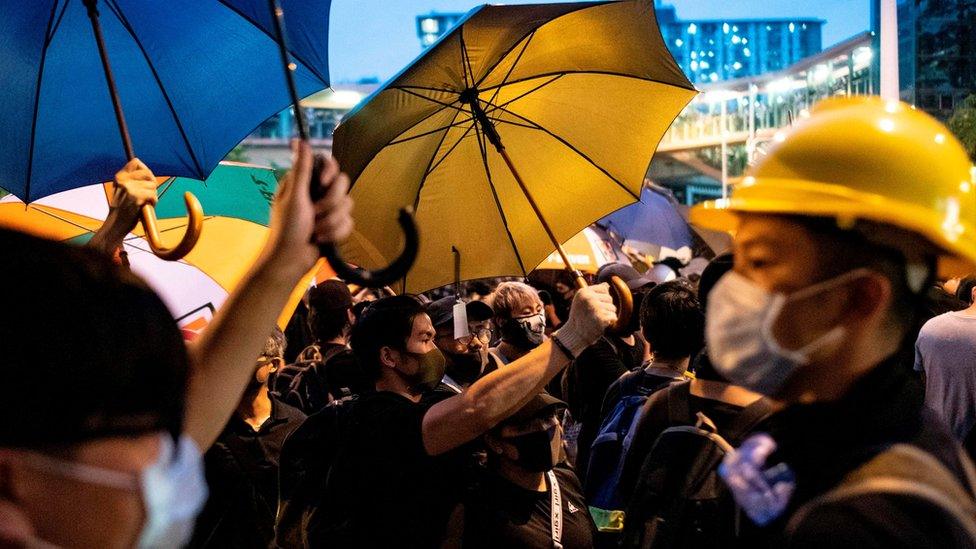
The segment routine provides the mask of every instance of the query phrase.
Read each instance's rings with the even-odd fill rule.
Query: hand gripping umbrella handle
[[[405,236],[404,248],[398,257],[386,267],[378,270],[371,271],[351,267],[340,255],[334,243],[323,244],[319,246],[321,256],[327,259],[330,265],[339,277],[348,283],[374,288],[387,286],[403,278],[412,266],[416,258],[419,247],[419,235],[410,209],[404,208],[399,210],[398,222]],[[312,181],[319,181],[321,172],[325,164],[324,157],[317,155],[313,166]],[[312,185],[312,201],[320,199],[323,191],[320,185]]]
[[[203,212],[201,204],[193,194],[186,192],[184,198],[188,213],[187,229],[179,243],[174,248],[164,248],[158,227],[154,208],[150,205],[144,205],[141,209],[141,220],[145,233],[146,238],[154,254],[163,260],[176,261],[183,258],[194,248],[202,232]]]
[[[620,277],[612,276],[609,282],[610,291],[618,311],[617,319],[607,330],[608,333],[615,335],[628,335],[628,328],[633,312],[633,297],[631,292],[627,285]],[[586,282],[579,271],[574,271],[575,282],[578,288],[583,288],[587,286]]]

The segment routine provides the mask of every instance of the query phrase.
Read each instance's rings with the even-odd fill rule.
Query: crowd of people
[[[974,454],[976,447],[976,277],[945,277],[938,265],[950,258],[974,268],[976,244],[967,244],[976,208],[959,206],[959,178],[970,179],[968,158],[951,138],[945,151],[920,142],[945,129],[913,108],[871,100],[835,100],[793,129],[787,139],[751,169],[750,179],[724,206],[698,210],[703,225],[735,224],[734,249],[712,259],[700,276],[657,278],[620,262],[603,266],[587,289],[558,283],[551,293],[521,281],[470,284],[467,297],[366,291],[333,279],[310,289],[285,330],[273,326],[292,289],[319,256],[315,243],[341,241],[352,229],[347,180],[333,161],[311,182],[312,151],[296,143],[294,163],[274,202],[268,244],[200,338],[186,343],[160,299],[113,256],[142,204],[153,201],[151,171],[135,159],[118,173],[114,213],[86,249],[6,231],[0,232],[1,281],[11,297],[0,325],[7,347],[9,410],[0,428],[0,547],[484,547],[572,548],[841,547],[975,547]],[[605,281],[619,276],[634,294],[631,324],[610,331],[618,312]],[[887,159],[904,150],[928,154],[882,189]],[[825,147],[818,136],[860,131],[873,147]],[[310,184],[328,188],[317,203],[308,199]],[[898,135],[876,124],[880,116],[892,120]],[[938,209],[956,200],[955,217]]]

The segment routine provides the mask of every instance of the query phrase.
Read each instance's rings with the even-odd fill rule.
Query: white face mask
[[[709,294],[708,307],[706,315],[706,339],[709,357],[718,372],[735,384],[766,395],[775,395],[798,369],[809,364],[814,356],[840,343],[846,334],[845,326],[836,326],[798,349],[785,349],[771,332],[784,307],[789,303],[808,298],[840,286],[866,274],[866,269],[857,269],[790,294],[769,292],[733,270],[723,276]]]
[[[58,459],[44,454],[31,453],[28,464],[33,468],[84,482],[113,488],[140,492],[145,509],[146,516],[137,544],[141,548],[176,548],[185,546],[192,535],[196,517],[206,500],[207,496],[201,453],[191,438],[183,434],[175,451],[172,438],[167,434],[160,434],[160,452],[157,461],[136,475],[120,471]]]

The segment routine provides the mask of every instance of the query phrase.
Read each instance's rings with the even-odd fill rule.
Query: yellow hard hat
[[[940,250],[940,272],[964,273],[976,270],[976,184],[973,167],[964,148],[946,127],[930,116],[898,101],[886,101],[876,97],[828,98],[814,106],[809,117],[800,120],[773,144],[767,154],[748,170],[729,198],[703,203],[691,209],[691,223],[710,229],[734,231],[738,213],[802,215],[835,218],[840,226],[851,226],[860,219],[893,226],[921,236]]]

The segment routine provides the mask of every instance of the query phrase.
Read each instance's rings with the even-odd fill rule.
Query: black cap
[[[453,322],[453,308],[457,300],[452,296],[448,296],[437,300],[428,304],[426,308],[426,312],[431,319],[434,328]],[[483,321],[493,318],[493,312],[490,306],[481,301],[467,301],[466,306],[467,315],[469,321]]]
[[[648,284],[656,282],[653,278],[642,276],[633,266],[622,263],[610,263],[602,266],[598,271],[597,276],[597,283],[601,283],[608,282],[612,276],[616,276],[622,279],[627,285],[630,290],[635,290]]]
[[[524,406],[509,417],[500,422],[499,426],[523,423],[536,418],[546,417],[557,411],[569,407],[566,403],[545,392],[538,394],[530,400]]]
[[[337,280],[328,280],[312,288],[309,293],[309,307],[315,310],[323,311],[332,310],[342,310],[352,308],[352,296],[347,286],[344,282]]]

